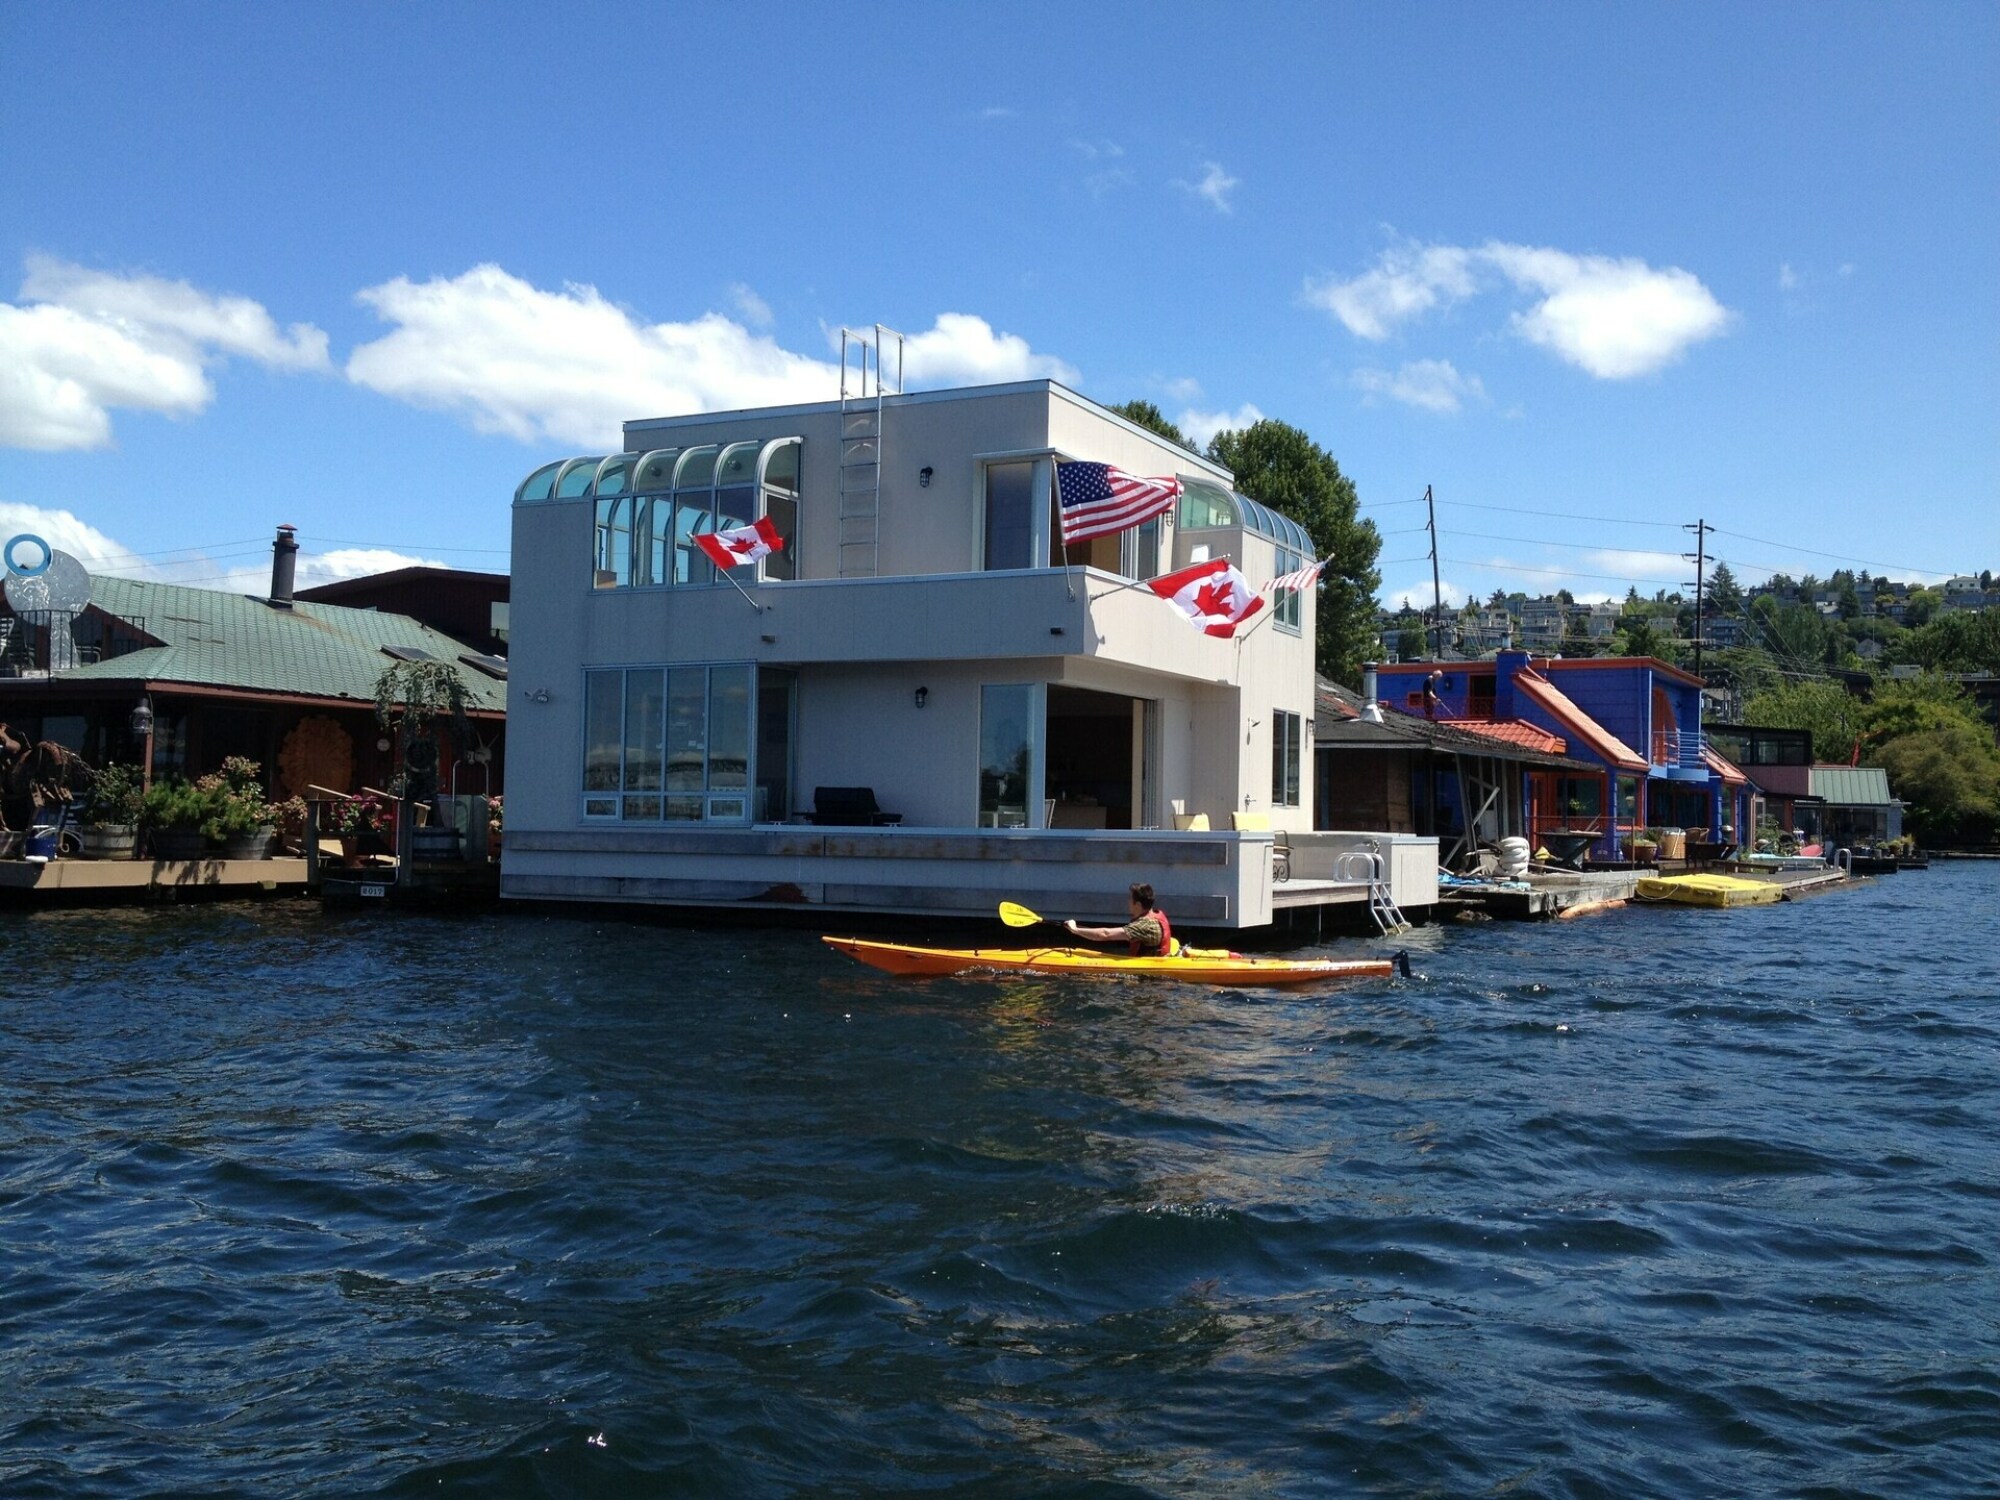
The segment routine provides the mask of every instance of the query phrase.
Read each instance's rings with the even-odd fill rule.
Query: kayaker
[[[1153,887],[1148,883],[1141,882],[1131,884],[1129,902],[1131,920],[1123,926],[1103,927],[1086,927],[1068,919],[1063,925],[1072,935],[1089,941],[1110,943],[1125,942],[1131,956],[1173,956],[1175,947],[1168,916],[1157,904]]]

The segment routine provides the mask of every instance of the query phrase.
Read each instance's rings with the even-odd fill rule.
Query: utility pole
[[[1434,592],[1433,621],[1433,659],[1441,659],[1444,628],[1441,600],[1441,586],[1439,580],[1439,563],[1432,487],[1427,485],[1425,499],[1430,540],[1430,560],[1432,564]]]
[[[1696,563],[1696,616],[1694,638],[1694,670],[1697,677],[1703,677],[1702,659],[1705,629],[1705,537],[1716,528],[1708,526],[1704,519],[1698,518],[1697,522],[1681,528],[1694,532],[1697,538],[1697,553],[1683,555]]]

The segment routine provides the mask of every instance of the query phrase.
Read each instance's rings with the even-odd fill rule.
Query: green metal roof
[[[62,671],[58,680],[69,682],[146,680],[374,702],[375,682],[394,659],[384,648],[414,648],[453,665],[467,685],[467,708],[504,713],[506,683],[460,662],[477,650],[403,615],[303,601],[288,609],[273,608],[261,598],[177,585],[99,576],[92,580],[92,604],[105,613],[130,622],[163,644]]]
[[[1889,805],[1896,801],[1891,792],[1886,771],[1878,767],[1832,767],[1815,765],[1811,770],[1811,794],[1832,805]]]

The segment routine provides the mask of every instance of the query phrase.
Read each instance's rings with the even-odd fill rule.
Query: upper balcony
[[[727,587],[623,589],[590,594],[583,624],[585,652],[591,660],[616,660],[627,654],[618,643],[640,639],[670,642],[672,658],[690,660],[761,659],[792,664],[928,661],[1087,656],[1215,684],[1235,681],[1238,655],[1233,642],[1208,636],[1187,626],[1163,600],[1129,580],[1085,566],[869,579],[796,581],[757,587],[747,596]]]

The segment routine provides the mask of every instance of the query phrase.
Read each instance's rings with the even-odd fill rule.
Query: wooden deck
[[[1472,910],[1501,920],[1537,920],[1559,917],[1568,912],[1601,903],[1630,901],[1640,879],[1657,874],[1681,873],[1685,866],[1670,869],[1636,868],[1628,870],[1536,871],[1520,882],[1499,881],[1479,886],[1441,886],[1439,907],[1444,914]],[[1729,873],[1781,886],[1785,900],[1848,883],[1849,875],[1837,868],[1775,870],[1728,866]]]
[[[65,858],[43,863],[0,861],[0,900],[15,905],[54,905],[117,901],[161,901],[301,894],[307,885],[305,859],[159,861]]]

